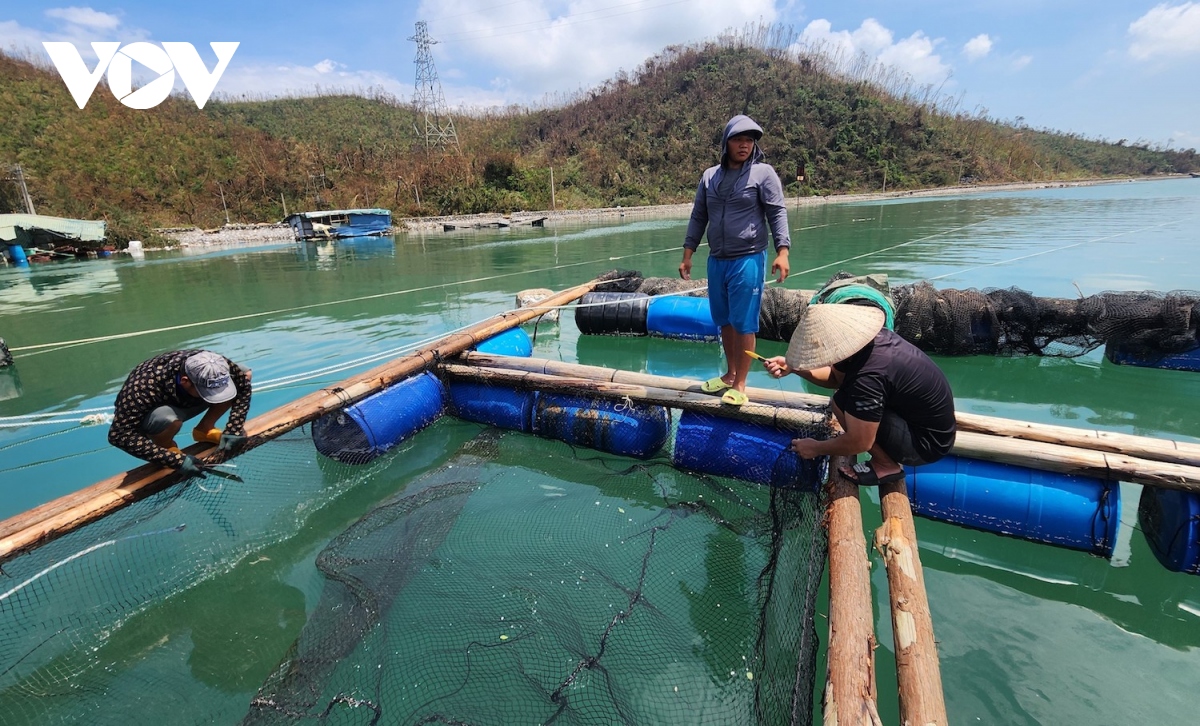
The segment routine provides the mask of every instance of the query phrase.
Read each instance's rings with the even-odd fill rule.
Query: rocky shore
[[[411,218],[393,218],[392,233],[418,233],[441,232],[448,226],[464,229],[504,226],[526,226],[540,220],[541,224],[564,222],[587,222],[600,220],[685,217],[690,213],[691,203],[669,205],[563,210],[523,211],[505,215],[494,213]],[[947,196],[963,194],[1097,185],[1138,181],[1134,179],[1063,181],[996,184],[975,184],[922,190],[789,198],[788,207],[800,207],[914,197]],[[290,226],[282,223],[262,223],[258,224],[233,224],[210,230],[195,228],[173,228],[156,230],[159,234],[172,240],[181,248],[193,248],[266,245],[292,241],[294,237]]]

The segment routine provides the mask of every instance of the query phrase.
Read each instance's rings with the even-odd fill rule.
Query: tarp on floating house
[[[342,238],[347,237],[387,234],[391,225],[391,212],[386,209],[348,209],[304,212],[292,214],[286,220],[293,230],[296,239]]]
[[[0,214],[0,242],[10,245],[19,245],[26,248],[35,247],[50,247],[66,242],[102,243],[105,239],[106,225],[105,221],[93,221],[63,218],[42,215],[20,214]]]

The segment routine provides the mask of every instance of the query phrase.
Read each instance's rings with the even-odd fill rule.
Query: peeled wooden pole
[[[1095,477],[1116,481],[1124,481],[1158,487],[1200,492],[1200,467],[1095,450],[1105,442],[1080,436],[1071,440],[1075,445],[1056,444],[965,430],[960,430],[952,453],[964,457],[1017,465],[1041,470]],[[536,359],[487,355],[471,353],[464,357],[468,364],[528,371],[619,383],[646,385],[669,390],[699,392],[700,381],[619,371],[611,369]],[[752,402],[780,407],[801,407],[828,403],[828,398],[809,394],[786,393],[778,390],[748,388],[747,393]],[[1127,437],[1143,440],[1142,450],[1150,450],[1158,442],[1165,453],[1171,446],[1181,446],[1185,452],[1188,445],[1139,437]],[[1023,428],[1020,422],[992,418],[995,430],[1018,431]]]
[[[959,430],[1030,441],[1061,445],[1139,458],[1200,467],[1200,443],[1187,442],[1021,421],[962,412],[957,412]],[[679,390],[699,390],[700,380],[654,376],[604,368],[537,359],[470,353],[466,357],[467,363],[499,368],[511,368],[538,372],[601,378],[615,382],[641,383]],[[780,406],[810,407],[828,405],[829,398],[824,395],[756,388],[747,388],[751,401]]]
[[[834,457],[830,464],[830,476],[826,485],[829,562],[829,630],[826,683],[823,696],[823,722],[840,726],[882,726],[877,709],[874,653],[877,643],[873,630],[873,611],[867,550],[857,485],[841,476],[837,469],[851,466],[853,462],[849,457]]]
[[[600,281],[594,281],[566,290],[533,306],[507,312],[448,336],[415,353],[396,359],[330,387],[319,390],[248,421],[245,428],[249,438],[241,453],[333,411],[343,408],[419,371],[430,367],[443,358],[456,355],[481,341],[541,315],[554,307],[570,303],[593,289]],[[110,513],[164,489],[178,480],[177,472],[154,465],[144,465],[0,522],[0,564],[35,546],[60,537]],[[207,444],[196,444],[184,450],[204,460],[219,461],[214,447]]]
[[[947,718],[935,639],[911,508],[905,483],[901,481],[879,485],[883,523],[875,533],[874,546],[884,559],[888,579],[899,693],[900,723],[927,726],[947,726]]]
[[[726,405],[716,396],[706,394],[624,383],[614,383],[587,378],[544,374],[522,371],[444,363],[438,370],[451,379],[467,380],[522,389],[571,394],[585,394],[618,401],[628,400],[640,403],[708,413],[788,430],[799,430],[827,424],[828,417],[825,413],[811,410],[749,403],[739,406]]]

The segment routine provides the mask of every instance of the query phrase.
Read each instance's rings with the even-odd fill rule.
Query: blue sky
[[[808,47],[821,47],[849,63],[860,57],[911,74],[914,89],[928,85],[963,111],[1111,140],[1200,148],[1200,0],[963,0],[802,2],[770,0],[428,0],[414,1],[342,0],[338,3],[208,0],[202,3],[123,0],[82,5],[36,2],[0,9],[0,48],[27,48],[44,59],[43,40],[71,40],[88,58],[88,41],[193,42],[211,67],[216,60],[208,41],[238,41],[241,45],[217,87],[217,95],[311,93],[315,89],[383,89],[406,100],[413,95],[415,44],[410,41],[416,20],[428,21],[437,70],[450,107],[471,109],[547,103],[598,84],[622,69],[631,70],[668,45],[697,42],[760,20],[791,26]]]

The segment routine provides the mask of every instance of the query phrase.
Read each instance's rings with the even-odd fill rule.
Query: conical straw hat
[[[885,313],[877,307],[848,304],[812,304],[806,308],[791,339],[785,358],[788,366],[793,370],[812,370],[834,364],[850,357],[869,343],[883,327],[885,320]]]

